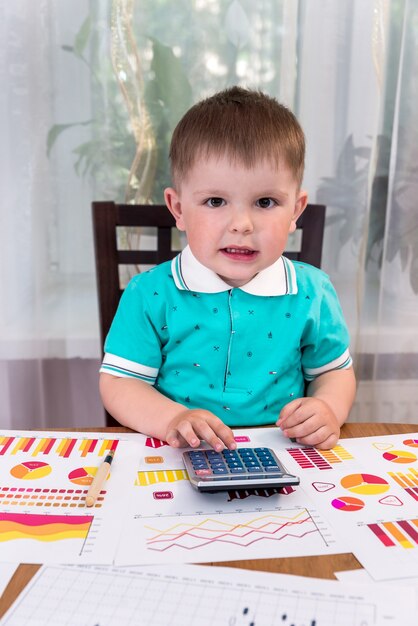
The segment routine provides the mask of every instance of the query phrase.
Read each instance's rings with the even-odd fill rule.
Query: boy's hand
[[[199,447],[201,440],[205,440],[214,450],[221,451],[226,447],[231,450],[237,447],[232,430],[222,422],[219,418],[209,411],[202,409],[192,409],[183,411],[169,422],[165,439],[170,446],[177,447],[187,447],[185,446]]]
[[[297,443],[310,446],[314,446],[320,449],[329,449],[336,445],[340,434],[340,426],[334,413],[330,407],[324,400],[314,397],[307,397],[297,399],[287,404],[282,410],[276,423],[281,429],[286,437],[292,438],[296,439]]]

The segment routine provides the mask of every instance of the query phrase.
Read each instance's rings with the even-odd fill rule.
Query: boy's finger
[[[225,444],[218,436],[214,430],[211,425],[206,422],[202,422],[199,426],[198,430],[200,437],[206,441],[213,449],[219,452],[225,449]]]
[[[176,429],[170,432],[168,436],[173,433],[174,437],[180,438],[184,439],[186,445],[193,447],[198,447],[200,444],[200,438],[196,433],[189,421],[185,420],[178,424]],[[168,439],[166,440],[170,443]]]
[[[302,405],[302,399],[299,398],[292,401],[285,405],[280,412],[278,422],[278,424],[283,421],[287,419],[294,414],[294,412],[298,410]]]
[[[229,450],[233,450],[237,448],[237,444],[236,444],[232,430],[227,426],[221,422],[219,425],[214,427],[214,430],[217,435]]]

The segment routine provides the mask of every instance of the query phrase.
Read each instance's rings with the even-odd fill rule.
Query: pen
[[[93,506],[107,478],[110,471],[110,467],[114,456],[114,451],[109,451],[103,462],[99,467],[88,490],[85,500],[86,506],[89,507]]]

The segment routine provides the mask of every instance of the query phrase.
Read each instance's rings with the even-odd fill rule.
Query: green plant
[[[96,194],[119,202],[125,200],[130,170],[136,154],[136,145],[129,118],[110,59],[99,57],[99,34],[90,15],[83,23],[72,45],[63,45],[61,50],[72,55],[88,69],[91,81],[94,115],[92,119],[55,124],[50,128],[47,138],[47,151],[48,157],[61,134],[77,127],[85,127],[89,132],[88,138],[73,150],[75,157],[74,165],[77,175],[91,178],[95,182]],[[170,182],[168,159],[169,143],[173,129],[180,116],[192,104],[192,91],[181,63],[169,47],[162,45],[156,38],[149,38],[151,42],[152,58],[150,69],[144,80],[143,100],[150,118],[157,148],[157,162],[153,179],[150,183],[152,200],[157,203],[163,201],[162,191]]]

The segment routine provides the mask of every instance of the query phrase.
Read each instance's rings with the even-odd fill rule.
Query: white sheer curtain
[[[182,112],[193,102],[213,91],[235,83],[266,90],[295,110],[306,132],[308,149],[305,182],[311,201],[325,202],[327,213],[323,266],[336,284],[350,328],[360,386],[352,420],[416,421],[418,402],[418,233],[417,191],[418,135],[418,3],[414,0],[262,0],[184,0],[172,1],[132,0],[94,1],[0,0],[1,144],[0,315],[0,427],[21,427],[101,425],[103,417],[97,390],[97,368],[100,356],[90,210],[92,199],[141,197],[140,169],[130,169],[134,160],[141,138],[147,111],[157,149],[156,166],[147,173],[147,197],[160,202],[162,188],[168,183],[167,148],[171,131]]]

